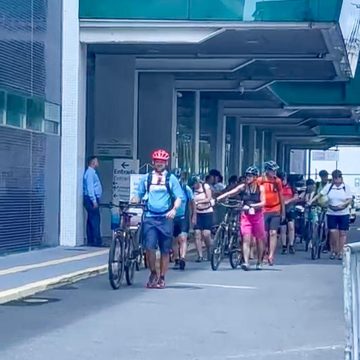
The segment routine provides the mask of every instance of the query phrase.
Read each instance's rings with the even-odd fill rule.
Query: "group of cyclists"
[[[138,203],[144,200],[147,204],[142,223],[142,237],[150,273],[147,288],[165,288],[165,276],[168,269],[171,253],[174,260],[174,268],[184,270],[186,266],[187,245],[190,229],[193,229],[197,254],[197,262],[204,262],[204,244],[206,250],[207,260],[209,260],[212,247],[212,231],[214,227],[217,204],[225,201],[238,200],[241,205],[239,212],[240,233],[242,256],[242,269],[246,271],[250,269],[250,261],[254,249],[257,257],[256,269],[260,270],[266,261],[271,267],[274,263],[279,235],[282,243],[282,254],[295,254],[295,223],[297,210],[300,205],[307,209],[308,220],[318,223],[321,214],[326,214],[326,234],[329,234],[329,247],[330,255],[331,259],[342,259],[342,253],[349,227],[349,209],[352,199],[350,187],[344,184],[341,171],[335,170],[332,174],[332,180],[329,180],[329,174],[324,170],[319,173],[321,181],[317,183],[311,179],[306,180],[306,189],[301,189],[289,181],[288,175],[279,171],[279,167],[274,160],[264,163],[264,174],[255,166],[250,166],[242,177],[232,176],[227,187],[223,184],[220,172],[212,169],[204,181],[198,176],[189,176],[178,168],[171,173],[168,169],[170,156],[167,151],[160,149],[152,153],[153,170],[140,182],[137,194],[130,202]],[[156,249],[160,249],[161,257],[159,275],[156,269]]]

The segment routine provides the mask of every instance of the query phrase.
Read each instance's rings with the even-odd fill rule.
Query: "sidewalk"
[[[0,304],[32,295],[50,288],[56,287],[84,279],[101,274],[106,273],[107,269],[108,255],[108,249],[85,247],[58,247],[54,248],[39,250],[25,253],[9,255],[0,259]]]

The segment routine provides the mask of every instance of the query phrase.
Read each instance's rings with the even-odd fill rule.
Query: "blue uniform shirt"
[[[172,198],[168,191],[166,187],[166,177],[167,171],[164,171],[161,176],[154,171],[152,174],[152,183],[150,186],[149,192],[147,195],[148,183],[148,176],[143,177],[139,184],[137,195],[142,200],[146,194],[147,196],[147,202],[148,210],[146,216],[166,216],[166,212],[171,209]],[[174,197],[183,200],[184,195],[180,184],[178,180],[175,176],[171,174],[169,180],[169,186]]]
[[[102,192],[102,186],[98,175],[94,168],[90,167],[88,167],[88,168],[85,172],[83,180],[83,190],[84,196],[89,196],[92,202],[93,202],[97,201],[95,200],[101,198]]]
[[[176,217],[184,217],[186,214],[186,210],[188,203],[194,200],[194,194],[190,187],[187,185],[183,186],[182,187],[183,195],[182,202],[181,206],[177,211]]]

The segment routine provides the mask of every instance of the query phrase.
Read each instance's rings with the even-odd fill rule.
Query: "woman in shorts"
[[[330,244],[331,252],[330,259],[334,260],[336,257],[342,261],[344,244],[346,243],[347,233],[349,229],[350,217],[350,207],[353,195],[349,185],[344,183],[342,173],[339,169],[332,172],[332,182],[324,187],[318,195],[313,198],[310,204],[315,202],[322,197],[326,198],[328,206],[327,207],[327,222],[330,235]]]
[[[265,204],[265,194],[263,186],[258,184],[257,179],[259,175],[259,170],[255,167],[251,166],[246,171],[246,180],[245,184],[241,184],[232,190],[218,197],[217,201],[239,194],[240,194],[243,202],[243,209],[241,215],[241,232],[243,239],[243,255],[244,261],[241,268],[246,271],[250,269],[250,257],[251,241],[253,237],[256,239],[257,249],[257,255],[258,259],[256,267],[259,271],[261,268],[264,251],[264,247],[266,235],[265,231],[264,222],[263,208]]]
[[[208,261],[211,248],[211,230],[213,226],[214,209],[213,206],[214,202],[212,196],[212,192],[210,186],[206,183],[201,182],[200,178],[194,175],[189,181],[189,185],[192,189],[194,194],[194,198],[196,207],[196,217],[197,221],[194,227],[195,235],[195,241],[198,254],[197,262],[201,262],[204,260],[203,253],[203,241],[207,247]]]

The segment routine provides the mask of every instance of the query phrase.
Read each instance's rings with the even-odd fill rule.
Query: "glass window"
[[[236,118],[232,117],[226,117],[226,128],[225,151],[225,181],[227,182],[231,176],[236,175],[236,158],[235,149],[236,127]]]
[[[42,101],[32,99],[28,99],[27,102],[27,111],[26,124],[26,128],[29,129],[37,131],[42,131],[42,126],[44,115],[44,102]]]
[[[178,167],[192,175],[195,170],[194,158],[195,138],[195,92],[178,92],[177,103],[177,145],[178,163]]]
[[[199,162],[199,166],[200,174],[204,176],[208,173],[211,168],[215,168],[216,164],[217,138],[217,100],[210,96],[208,97],[201,94],[201,104],[200,127],[200,139]]]
[[[7,97],[7,107],[6,124],[9,125],[19,127],[23,127],[24,125],[26,110],[26,105],[25,98],[16,95],[8,94]]]
[[[0,91],[0,124],[4,124],[5,122],[5,93],[6,92]]]
[[[58,134],[59,132],[59,125],[58,123],[53,121],[45,120],[44,123],[44,129],[45,133],[54,134]]]

